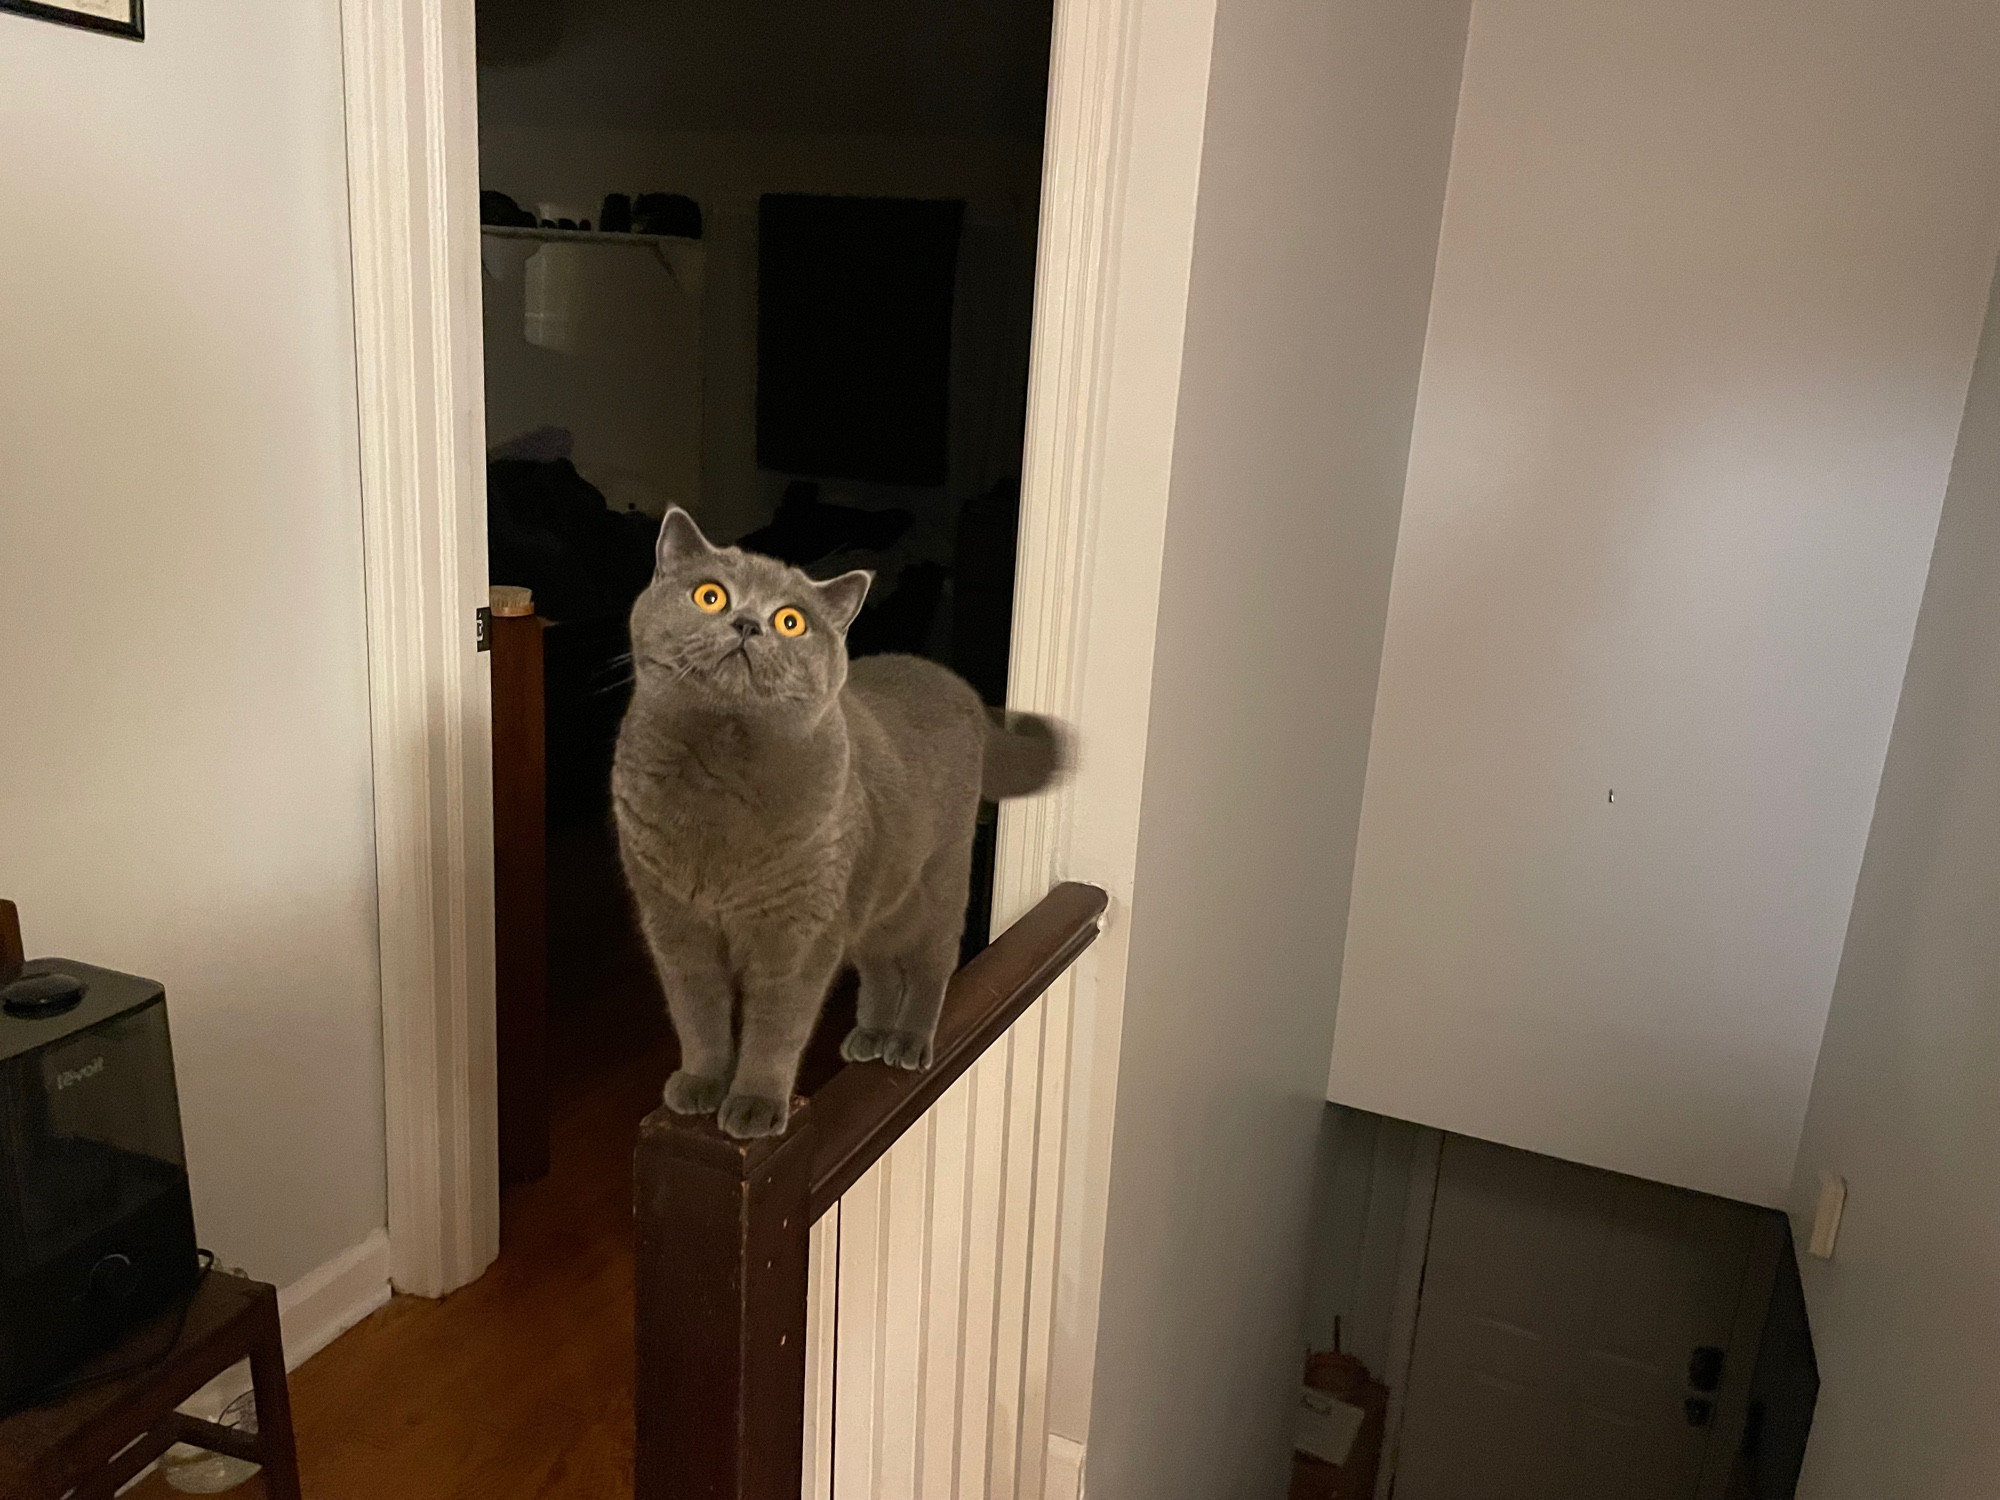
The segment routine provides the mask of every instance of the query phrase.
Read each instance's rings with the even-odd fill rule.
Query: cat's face
[[[661,527],[654,579],[635,604],[630,626],[638,691],[664,692],[698,706],[726,712],[810,711],[832,699],[846,681],[845,634],[862,605],[873,574],[857,570],[822,584],[776,560],[736,549],[712,547],[685,510],[670,508]]]

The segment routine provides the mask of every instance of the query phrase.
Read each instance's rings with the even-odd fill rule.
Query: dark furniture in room
[[[65,1398],[0,1419],[0,1494],[10,1500],[106,1500],[175,1442],[182,1442],[259,1464],[269,1500],[302,1500],[274,1287],[210,1271],[185,1307],[166,1308],[77,1373],[82,1378],[97,1372],[128,1371],[74,1387]],[[260,1429],[254,1436],[183,1415],[174,1410],[216,1376],[247,1357],[251,1366]]]

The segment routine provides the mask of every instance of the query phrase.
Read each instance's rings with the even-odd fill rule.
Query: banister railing
[[[1082,953],[1097,936],[1107,897],[1094,886],[1062,883],[953,976],[940,1019],[933,1066],[921,1074],[874,1064],[840,1066],[832,1050],[851,1015],[852,994],[837,995],[800,1080],[802,1098],[784,1135],[746,1143],[724,1136],[710,1120],[657,1111],[642,1124],[635,1158],[636,1278],[635,1494],[638,1500],[798,1500],[803,1470],[809,1236],[812,1224],[872,1167]]]

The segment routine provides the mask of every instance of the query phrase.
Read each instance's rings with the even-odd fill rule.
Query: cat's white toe
[[[907,1032],[892,1032],[885,1034],[880,1054],[881,1060],[889,1065],[913,1071],[921,1071],[929,1068],[933,1060],[933,1043],[931,1038]]]
[[[663,1101],[667,1108],[675,1113],[691,1115],[714,1113],[727,1094],[728,1080],[700,1076],[678,1069],[668,1079],[663,1090]]]
[[[734,1138],[747,1139],[780,1134],[785,1130],[789,1117],[789,1102],[750,1095],[731,1095],[723,1100],[717,1114],[717,1125],[726,1134]]]

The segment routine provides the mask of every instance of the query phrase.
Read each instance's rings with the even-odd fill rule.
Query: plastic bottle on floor
[[[161,1457],[159,1469],[169,1487],[184,1493],[211,1494],[224,1492],[240,1486],[258,1471],[259,1465],[227,1455],[211,1452],[178,1443]],[[245,1392],[226,1406],[217,1420],[218,1425],[253,1436],[258,1431],[254,1392]]]

